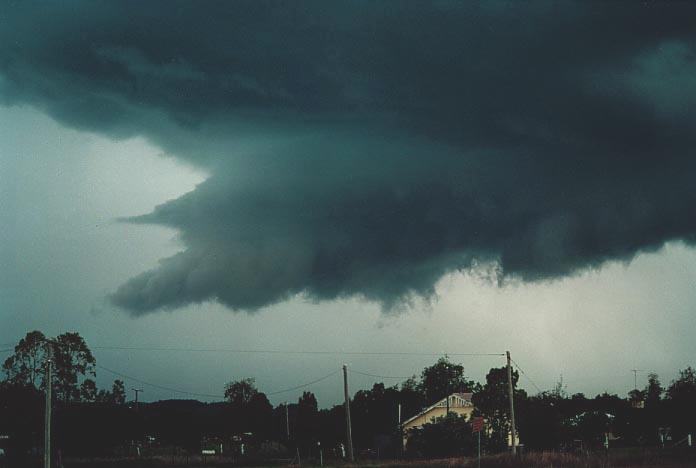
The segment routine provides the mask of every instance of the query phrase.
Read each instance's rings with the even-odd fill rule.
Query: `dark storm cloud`
[[[136,314],[214,299],[235,309],[254,310],[301,292],[319,300],[358,295],[392,308],[415,296],[431,297],[436,280],[449,271],[470,266],[472,261],[497,262],[504,276],[532,280],[560,277],[616,259],[625,260],[677,238],[692,242],[696,231],[693,148],[696,118],[696,6],[676,3],[376,2],[93,2],[5,4],[0,20],[0,90],[5,103],[29,103],[68,125],[120,138],[143,135],[176,156],[205,169],[211,176],[193,191],[129,222],[167,225],[179,230],[185,250],[121,285],[111,300]]]

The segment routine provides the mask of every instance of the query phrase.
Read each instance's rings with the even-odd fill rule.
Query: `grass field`
[[[506,454],[483,457],[481,461],[481,468],[547,468],[556,467],[561,468],[658,467],[674,468],[679,467],[696,467],[696,450],[617,449],[610,452],[608,456],[603,453],[581,455],[553,452],[531,453],[515,457]],[[288,460],[246,461],[218,458],[204,460],[198,457],[170,459],[165,456],[145,459],[75,459],[66,461],[65,468],[135,468],[176,467],[200,468],[209,467],[219,468],[253,466],[292,466]],[[450,458],[452,459],[362,461],[352,464],[334,460],[327,460],[324,467],[346,467],[350,466],[387,468],[392,467],[414,467],[418,466],[435,467],[455,467],[474,468],[478,467],[476,458]],[[302,466],[319,466],[318,460],[303,460]]]

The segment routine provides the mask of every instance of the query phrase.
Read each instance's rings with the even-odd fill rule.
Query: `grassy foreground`
[[[663,468],[692,467],[696,468],[696,451],[687,449],[677,450],[633,449],[614,449],[607,455],[602,452],[585,455],[553,452],[530,453],[515,457],[505,454],[482,457],[481,468],[564,468],[657,467]],[[225,468],[251,466],[293,466],[286,460],[244,462],[221,458],[211,458],[204,461],[199,457],[172,459],[168,457],[155,457],[144,459],[74,459],[65,462],[65,468],[139,468],[172,467],[202,468],[206,467]],[[476,468],[478,464],[476,458],[451,458],[430,460],[404,460],[360,461],[353,464],[328,459],[323,466],[327,467],[347,467],[351,466],[388,468],[393,467],[453,467]],[[319,466],[318,460],[303,460],[302,466]]]

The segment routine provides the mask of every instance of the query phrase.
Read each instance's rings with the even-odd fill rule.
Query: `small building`
[[[434,422],[438,418],[446,415],[448,405],[450,413],[455,413],[462,417],[470,418],[474,408],[474,406],[471,400],[473,393],[454,393],[440,400],[408,419],[402,423],[402,430],[406,436],[410,429],[422,427],[426,424]]]

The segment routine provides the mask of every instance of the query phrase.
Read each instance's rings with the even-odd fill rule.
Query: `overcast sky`
[[[520,382],[529,392],[551,388],[561,375],[570,393],[626,392],[633,387],[633,369],[656,371],[667,383],[682,368],[696,363],[695,323],[696,144],[696,6],[684,3],[500,2],[111,2],[77,1],[56,3],[6,2],[0,9],[0,340],[4,348],[34,328],[50,335],[79,330],[96,353],[100,386],[114,380],[108,369],[164,387],[217,396],[226,381],[252,376],[263,391],[272,392],[309,382],[339,369],[344,361],[358,372],[395,377],[413,375],[445,352],[464,364],[470,377],[482,381],[488,368],[504,364],[500,356],[454,356],[458,353],[502,353],[508,348],[529,378]],[[409,353],[424,355],[356,355],[99,349],[114,347]],[[336,375],[309,387],[324,407],[341,400],[340,376]],[[145,399],[182,398],[187,395],[146,386]],[[352,389],[370,386],[376,378],[352,373]],[[296,399],[302,389],[270,396],[273,403]]]

